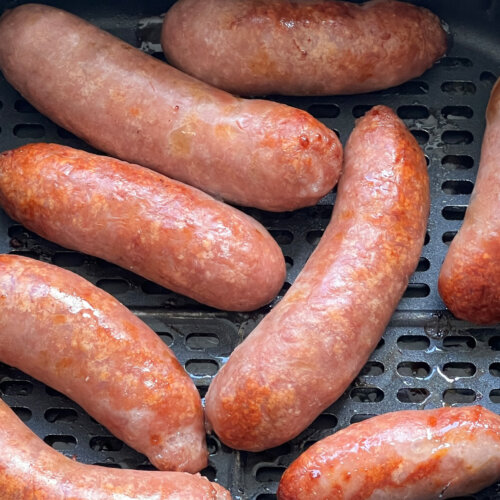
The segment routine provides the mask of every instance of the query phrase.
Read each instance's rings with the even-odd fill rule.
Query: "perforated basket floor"
[[[203,474],[229,488],[236,499],[272,500],[282,471],[310,444],[358,420],[393,410],[439,407],[445,405],[479,403],[500,414],[500,327],[482,328],[453,319],[439,298],[436,285],[438,273],[449,244],[461,224],[477,172],[484,123],[484,113],[491,88],[500,71],[500,1],[427,1],[417,2],[430,7],[448,23],[454,40],[447,56],[423,76],[394,89],[358,96],[314,98],[273,98],[308,111],[339,133],[344,144],[357,118],[374,104],[385,104],[397,110],[417,138],[428,158],[432,195],[432,207],[427,236],[420,263],[386,333],[364,369],[344,395],[295,440],[260,454],[234,452],[221,444],[216,437],[209,437],[210,464]],[[207,308],[103,261],[59,247],[36,236],[8,218],[0,209],[0,251],[30,256],[74,271],[112,294],[152,327],[175,352],[204,396],[210,382],[235,347],[254,327],[269,308],[250,314],[227,313]],[[152,469],[147,460],[115,438],[67,398],[17,370],[0,364],[0,395],[34,431],[50,445],[82,462],[114,467]],[[62,0],[49,3],[73,12],[150,52],[158,51],[158,17],[172,2],[129,0],[71,2]],[[295,279],[328,224],[335,196],[332,192],[315,207],[284,214],[271,214],[256,210],[244,210],[262,222],[281,245],[288,265],[288,279],[276,302]],[[38,113],[0,75],[0,151],[35,141],[56,142],[88,150],[92,149]],[[468,499],[500,499],[500,483]],[[0,11],[23,2],[0,2]]]

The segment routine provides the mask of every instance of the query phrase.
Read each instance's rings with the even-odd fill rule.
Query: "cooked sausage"
[[[115,299],[74,273],[32,259],[3,253],[0,257],[0,361],[15,367],[63,393],[81,405],[87,412],[119,438],[146,456],[158,469],[196,472],[206,466],[207,460],[203,415],[200,397],[193,383],[172,352],[154,332]]]
[[[110,469],[100,466],[84,465],[68,458],[48,446],[24,425],[4,402],[0,400],[0,492],[2,500],[189,500],[230,500],[230,494],[222,487],[197,474],[193,475],[181,472],[162,472]]]
[[[279,485],[278,500],[383,500],[394,499],[417,500],[436,500],[474,493],[493,483],[500,478],[500,417],[480,406],[458,408],[442,408],[434,410],[399,411],[378,416],[350,426],[316,443],[294,461],[284,474]]]
[[[104,259],[126,268],[176,292],[187,295],[203,303],[225,310],[253,310],[272,300],[281,288],[286,272],[284,257],[278,245],[261,225],[245,214],[193,188],[136,165],[54,144],[31,144],[0,154],[0,204],[11,217],[38,234],[65,247],[78,250]]]
[[[314,204],[334,186],[339,175],[342,159],[341,146],[336,134],[304,111],[273,102],[240,99],[202,83],[145,54],[107,33],[69,13],[45,5],[27,4],[6,12],[0,20],[0,68],[8,81],[40,111],[57,123],[99,149],[119,158],[145,166],[235,203],[275,211],[290,210]]]
[[[456,317],[478,324],[491,324],[500,322],[500,143],[500,79],[492,90],[486,114],[487,123],[482,146],[480,164],[475,184],[462,226],[452,242],[441,269],[438,284],[439,292],[446,305]]]
[[[326,0],[180,0],[166,13],[162,33],[162,47],[169,62],[191,75],[215,86],[240,95],[263,95],[267,94],[310,95],[351,94],[375,91],[397,85],[420,75],[446,52],[446,34],[436,16],[426,9],[402,2],[374,0],[361,5],[345,2]]]
[[[319,244],[292,286],[281,301],[233,353],[212,383],[206,397],[206,414],[210,424],[223,442],[237,449],[257,451],[276,446],[296,436],[342,394],[358,373],[379,341],[391,316],[406,288],[409,277],[416,267],[424,240],[429,207],[429,183],[425,159],[413,136],[389,108],[379,105],[367,113],[357,124],[346,146],[344,172],[341,178],[332,219]]]

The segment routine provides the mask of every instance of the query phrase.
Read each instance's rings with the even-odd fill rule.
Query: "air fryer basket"
[[[453,39],[447,56],[423,76],[398,87],[366,95],[314,98],[270,97],[308,111],[337,132],[344,144],[357,118],[374,104],[385,104],[395,109],[412,131],[427,155],[431,182],[432,205],[427,236],[419,266],[383,338],[361,373],[341,398],[316,419],[311,426],[291,442],[261,453],[236,452],[226,447],[214,436],[208,437],[210,463],[203,474],[229,488],[236,499],[272,500],[282,471],[310,444],[350,424],[376,414],[397,410],[480,403],[494,412],[500,413],[500,327],[480,327],[454,319],[446,310],[437,292],[437,277],[448,246],[461,224],[476,177],[485,122],[484,113],[491,88],[500,72],[500,0],[424,0],[413,3],[428,6],[448,24]],[[12,253],[33,257],[72,270],[114,295],[149,325],[170,345],[204,396],[210,382],[235,347],[273,306],[248,314],[222,312],[202,306],[109,263],[58,246],[40,238],[8,218],[0,208],[0,253]],[[17,370],[0,363],[0,388],[1,396],[32,430],[57,450],[86,463],[125,468],[153,469],[147,460],[115,438],[68,398]],[[116,0],[77,2],[61,0],[44,2],[67,9],[162,59],[159,46],[159,17],[173,1]],[[282,297],[300,271],[328,223],[335,197],[333,192],[315,207],[278,215],[253,209],[244,210],[264,224],[282,247],[288,266],[287,281],[275,303]],[[34,110],[0,75],[0,151],[31,142],[55,142],[92,151],[93,149]],[[500,499],[500,483],[468,499]],[[0,11],[24,2],[0,1]]]

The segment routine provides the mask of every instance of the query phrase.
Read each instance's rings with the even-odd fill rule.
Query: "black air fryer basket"
[[[275,96],[270,98],[306,110],[337,132],[344,145],[356,119],[376,104],[389,105],[406,122],[426,154],[431,182],[432,206],[427,235],[420,262],[386,332],[365,367],[343,396],[293,441],[261,453],[237,452],[226,447],[214,436],[208,437],[209,465],[202,474],[228,488],[236,499],[273,500],[282,471],[309,445],[354,422],[389,411],[478,403],[500,414],[500,327],[480,327],[454,319],[447,311],[437,292],[437,277],[448,246],[461,225],[477,173],[485,121],[484,116],[490,91],[500,72],[500,0],[423,0],[413,2],[430,8],[448,24],[452,39],[447,56],[421,77],[385,91],[355,96],[301,98]],[[250,314],[231,313],[210,309],[102,260],[64,249],[39,237],[8,218],[0,208],[0,253],[15,253],[58,265],[79,274],[116,297],[150,326],[171,347],[204,396],[211,380],[235,348],[273,305]],[[35,433],[56,449],[85,463],[121,468],[153,469],[147,459],[119,441],[68,398],[17,370],[0,363],[0,395]],[[159,45],[160,13],[165,12],[174,1],[106,0],[79,2],[57,0],[46,3],[71,11],[163,60]],[[333,192],[312,208],[280,214],[244,209],[268,228],[285,253],[288,270],[286,284],[273,303],[277,303],[291,285],[328,225],[335,197]],[[0,76],[0,150],[12,149],[30,142],[53,142],[93,151],[88,145],[38,113]],[[500,499],[500,483],[468,499]],[[0,12],[24,2],[0,0]]]

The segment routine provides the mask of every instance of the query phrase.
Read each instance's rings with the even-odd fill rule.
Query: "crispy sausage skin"
[[[428,10],[404,2],[375,0],[361,5],[345,2],[326,0],[179,0],[166,14],[162,34],[162,46],[168,60],[187,73],[215,86],[240,95],[264,95],[268,94],[309,95],[350,94],[369,92],[394,86],[420,75],[446,52],[446,35],[437,17]]]
[[[99,149],[119,158],[148,167],[234,203],[274,211],[290,210],[314,204],[334,186],[339,175],[342,161],[342,149],[336,134],[305,112],[282,104],[259,100],[243,100],[200,82],[149,56],[70,13],[44,5],[26,4],[6,12],[0,20],[0,68],[9,82],[43,114]]]
[[[0,497],[5,500],[174,500],[231,500],[230,494],[222,487],[197,474],[193,475],[181,472],[161,472],[111,469],[99,466],[85,465],[72,460],[59,453],[46,444],[25,426],[7,405],[0,399],[0,450]]]
[[[1,254],[0,259],[0,361],[15,367],[63,393],[78,403],[93,417],[130,446],[145,454],[158,469],[196,472],[206,466],[207,460],[203,415],[200,397],[193,383],[172,352],[153,331],[114,298],[77,275],[52,265],[16,255]]]
[[[10,216],[38,234],[65,247],[78,250],[107,260],[137,273],[163,286],[217,308],[228,310],[253,310],[272,300],[281,288],[286,274],[285,262],[280,248],[264,227],[245,214],[193,188],[136,165],[59,145],[42,143],[28,145],[0,154],[0,204]]]
[[[293,285],[282,300],[232,354],[229,360],[212,382],[206,397],[206,414],[212,427],[224,443],[238,449],[257,451],[276,446],[296,436],[323,410],[339,397],[358,373],[377,344],[407,285],[409,277],[417,265],[424,239],[429,207],[429,183],[425,159],[413,136],[389,108],[378,105],[359,120],[347,144],[344,169],[332,218],[319,244]]]
[[[491,324],[500,322],[500,79],[492,90],[486,114],[487,123],[482,145],[480,164],[475,185],[462,227],[453,240],[440,272],[438,284],[439,292],[446,305],[456,317],[478,324]]]
[[[284,474],[279,485],[278,500],[386,500],[390,499],[423,500],[442,499],[474,493],[493,483],[500,478],[500,417],[480,406],[458,408],[442,408],[434,410],[399,411],[378,416],[350,426],[316,443],[294,461]]]

